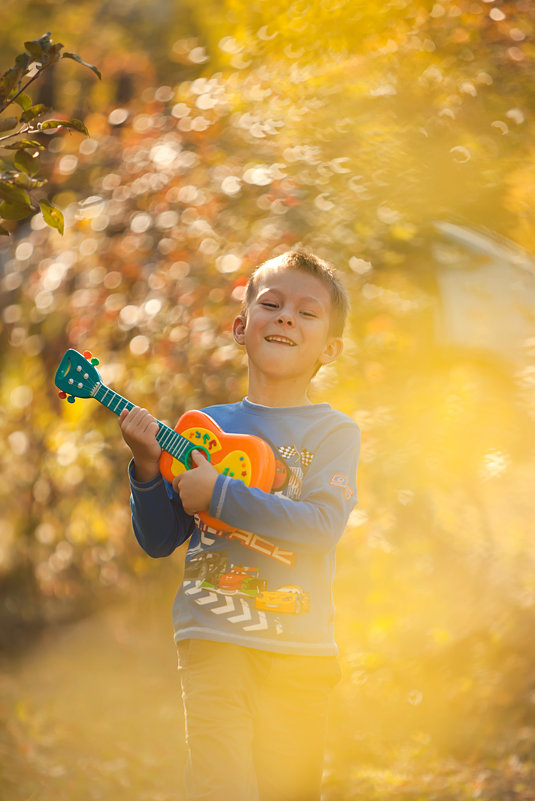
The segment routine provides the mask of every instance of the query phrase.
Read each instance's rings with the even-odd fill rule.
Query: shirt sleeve
[[[180,545],[188,539],[194,529],[194,519],[184,511],[179,497],[170,484],[160,475],[148,482],[139,482],[134,477],[134,464],[132,459],[129,465],[129,472],[131,491],[131,508],[133,529],[138,543],[147,554],[155,558],[168,556]]]
[[[360,430],[356,424],[342,426],[329,434],[316,451],[313,460],[304,477],[299,501],[271,494],[254,487],[248,487],[242,481],[221,474],[217,477],[210,506],[210,515],[236,528],[292,543],[299,544],[302,550],[317,551],[327,551],[333,548],[343,533],[349,515],[357,501],[356,484],[357,467],[360,448]]]

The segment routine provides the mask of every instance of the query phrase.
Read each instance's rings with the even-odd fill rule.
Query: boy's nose
[[[278,322],[284,325],[286,324],[287,325],[291,327],[294,325],[294,320],[292,315],[288,312],[280,312],[278,319]]]

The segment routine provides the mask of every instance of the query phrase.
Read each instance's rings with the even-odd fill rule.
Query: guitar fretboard
[[[192,443],[173,429],[158,420],[158,431],[156,438],[162,449],[184,464],[184,459],[186,456],[187,452],[191,450]],[[135,405],[120,395],[103,384],[100,384],[93,396],[96,400],[119,416],[125,408],[131,410]]]

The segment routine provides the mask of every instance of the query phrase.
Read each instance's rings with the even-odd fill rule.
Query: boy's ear
[[[235,319],[233,323],[233,332],[234,340],[240,345],[245,345],[245,338],[246,318],[242,315],[238,315]]]
[[[335,361],[341,354],[343,350],[343,341],[341,337],[333,337],[328,340],[319,359],[320,363],[323,365],[329,364]]]

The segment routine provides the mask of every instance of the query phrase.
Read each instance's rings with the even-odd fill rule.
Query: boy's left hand
[[[198,450],[194,450],[191,454],[196,467],[181,473],[173,480],[172,486],[179,495],[186,513],[192,515],[199,512],[209,510],[212,493],[219,473]]]

